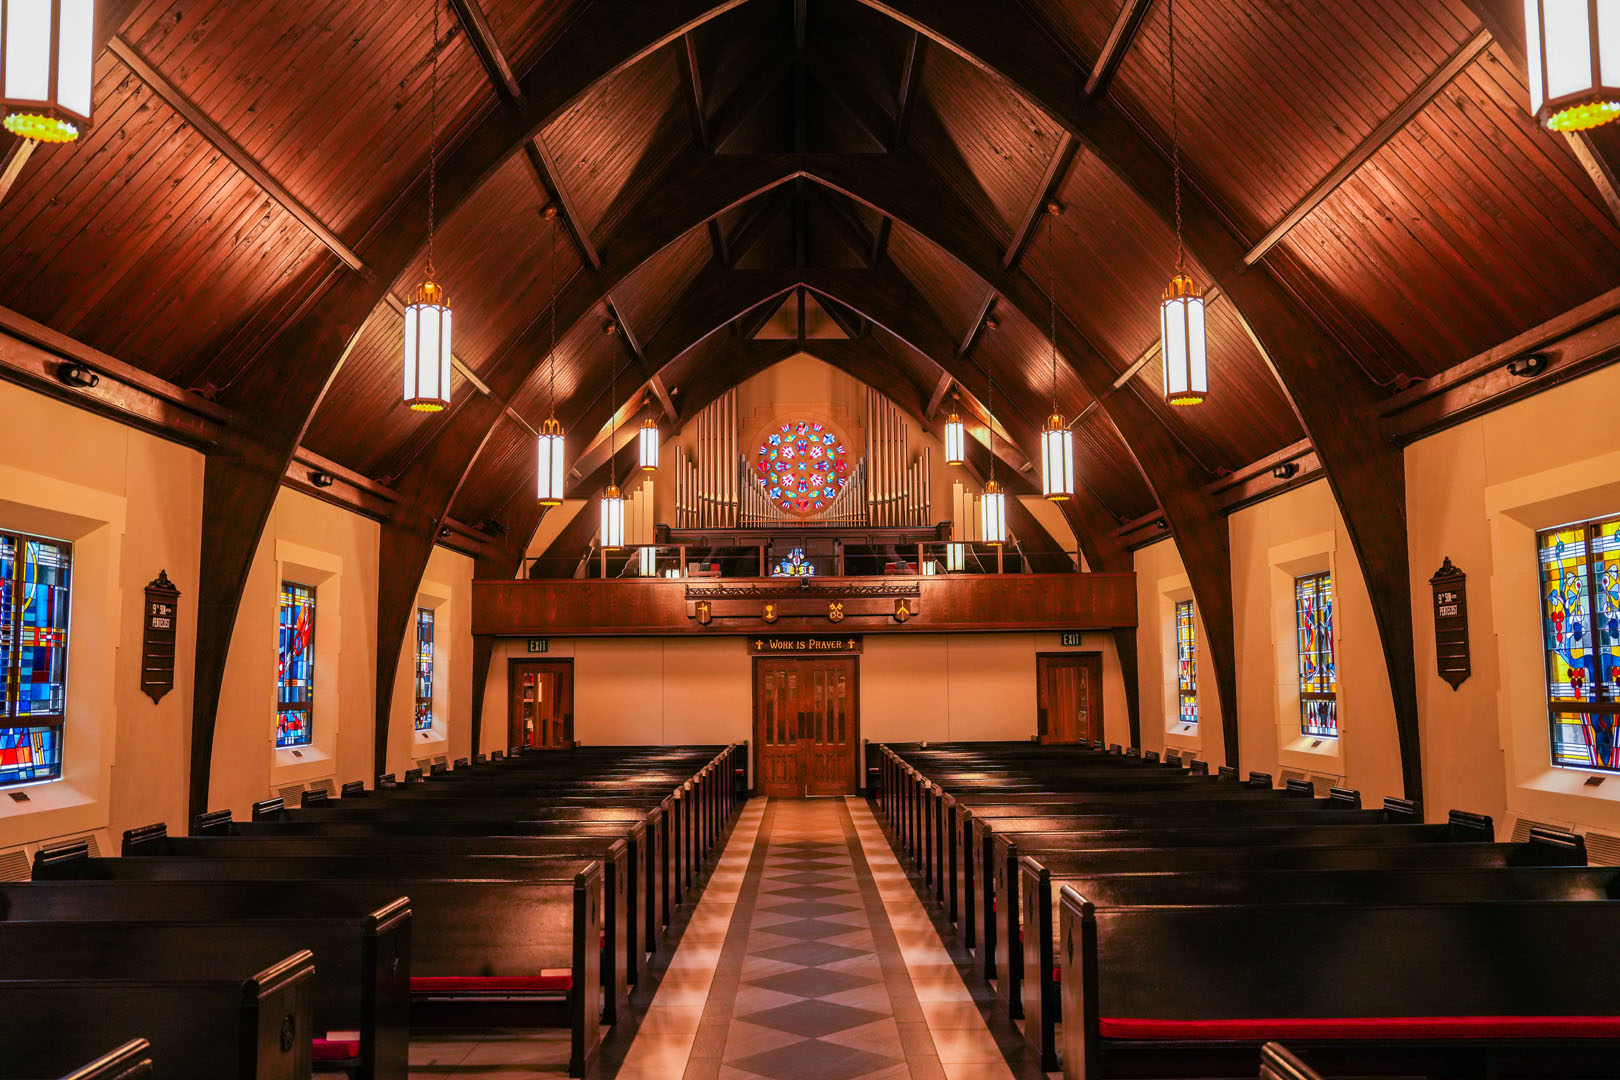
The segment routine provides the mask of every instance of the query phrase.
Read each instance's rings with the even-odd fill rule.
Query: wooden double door
[[[754,735],[757,792],[762,795],[797,798],[816,795],[840,795],[856,793],[856,761],[859,744],[857,657],[843,656],[794,659],[760,658],[754,664]]]
[[[1079,743],[1103,738],[1101,654],[1097,653],[1073,653],[1069,654],[1041,654],[1037,656],[1039,740],[1043,743]]]

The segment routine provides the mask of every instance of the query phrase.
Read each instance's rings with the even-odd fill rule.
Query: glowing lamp
[[[426,279],[419,287],[412,302],[406,307],[404,318],[404,403],[414,411],[431,412],[443,411],[449,404],[452,346],[452,313],[441,285]]]
[[[1190,275],[1179,271],[1164,292],[1161,307],[1161,340],[1164,397],[1169,404],[1179,406],[1195,405],[1203,401],[1207,393],[1206,341],[1204,299]]]
[[[965,444],[965,426],[960,416],[954,410],[946,422],[944,433],[945,460],[947,465],[964,465],[966,457]]]
[[[651,416],[643,421],[639,433],[639,463],[642,470],[649,473],[657,471],[659,462],[659,449],[660,437],[657,423]]]
[[[961,572],[965,567],[965,553],[966,543],[953,542],[946,545],[946,571],[951,572]]]
[[[656,576],[656,569],[657,553],[655,547],[643,547],[637,550],[639,576],[648,577]]]
[[[72,142],[90,125],[94,57],[93,52],[94,0],[8,0],[0,5],[0,112],[4,112],[4,128],[21,138],[50,143]]]
[[[991,480],[986,484],[981,501],[981,540],[993,546],[1002,546],[1007,540],[1007,531],[1005,505],[1005,496],[996,480]]]
[[[1598,126],[1620,116],[1620,6],[1610,0],[1525,0],[1528,78],[1531,110],[1540,125],[1554,131],[1579,131]]]
[[[554,418],[549,418],[543,424],[537,439],[537,498],[540,505],[548,507],[561,506],[564,496],[563,486],[564,476],[564,435],[560,423]]]
[[[1063,501],[1070,498],[1074,490],[1074,474],[1072,436],[1062,417],[1054,413],[1049,418],[1045,429],[1041,435],[1041,454],[1044,497],[1052,501]]]
[[[624,501],[617,485],[610,484],[604,492],[601,505],[600,534],[599,532],[600,547],[605,551],[616,551],[624,547]]]

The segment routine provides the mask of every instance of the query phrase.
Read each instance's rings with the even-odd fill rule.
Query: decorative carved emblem
[[[836,623],[842,621],[845,616],[843,603],[840,601],[834,601],[829,603],[828,612],[828,617],[830,621]]]
[[[905,599],[896,600],[894,613],[893,617],[897,623],[903,624],[910,618],[913,613]]]
[[[696,605],[695,613],[696,619],[700,625],[708,625],[712,620],[712,606],[707,600],[699,601]]]
[[[763,606],[762,619],[769,624],[774,624],[778,618],[777,608],[775,602],[766,602]]]

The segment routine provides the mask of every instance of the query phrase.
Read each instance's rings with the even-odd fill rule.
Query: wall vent
[[[27,881],[31,879],[31,861],[27,850],[21,847],[0,851],[0,881]]]
[[[283,786],[276,789],[276,793],[284,802],[287,807],[298,806],[300,794],[306,789],[302,783],[296,783]]]
[[[1311,774],[1309,778],[1313,786],[1313,793],[1316,798],[1327,798],[1334,787],[1342,786],[1342,777],[1324,774]]]
[[[335,787],[333,778],[327,777],[312,781],[308,785],[308,790],[313,791],[319,791],[323,792],[329,796],[335,796],[337,792]]]
[[[1585,834],[1589,864],[1597,865],[1620,866],[1620,836],[1590,831]],[[0,854],[0,863],[3,863],[4,856]]]
[[[86,844],[89,857],[94,858],[100,858],[102,845],[101,831],[97,830],[89,833],[55,838],[41,842],[38,847],[40,851],[47,852],[81,842]]]
[[[1300,770],[1288,769],[1283,769],[1280,773],[1280,780],[1284,787],[1292,780],[1305,781],[1309,779],[1306,773]]]
[[[1567,830],[1562,826],[1546,822],[1538,821],[1520,815],[1515,822],[1511,836],[1512,841],[1516,843],[1527,842],[1532,828],[1539,827],[1561,832]]]

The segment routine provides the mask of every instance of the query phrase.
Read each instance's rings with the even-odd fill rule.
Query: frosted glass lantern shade
[[[1620,116],[1620,0],[1525,0],[1528,84],[1531,111],[1540,125],[1553,131],[1580,131],[1602,125]]]
[[[995,546],[1002,546],[1007,539],[1005,496],[997,482],[993,480],[986,485],[981,501],[981,531],[980,538],[983,542]]]
[[[624,547],[624,501],[616,485],[609,485],[605,491],[602,499],[599,535],[600,547],[606,551],[616,551]]]
[[[659,464],[659,454],[660,434],[655,420],[648,416],[641,426],[638,437],[639,443],[639,467],[645,472],[655,472]]]
[[[1203,401],[1208,391],[1207,374],[1207,347],[1204,299],[1190,276],[1179,272],[1164,292],[1161,307],[1161,340],[1164,398],[1170,404],[1180,406],[1194,405]]]
[[[1064,501],[1071,497],[1074,491],[1074,468],[1072,436],[1061,416],[1055,414],[1049,417],[1046,428],[1041,435],[1041,459],[1044,497],[1053,501]]]
[[[95,18],[93,0],[7,0],[0,4],[0,111],[5,129],[20,137],[50,143],[71,142],[90,126],[94,60],[93,41]]]
[[[449,406],[452,350],[452,313],[442,288],[432,281],[425,281],[419,288],[411,304],[406,307],[404,317],[404,404],[415,411],[434,412],[441,411]]]
[[[537,440],[537,498],[540,505],[550,507],[561,506],[564,497],[563,488],[565,469],[564,433],[558,421],[552,417],[543,424]]]
[[[960,416],[953,412],[947,420],[944,431],[945,460],[947,465],[964,465],[966,456],[965,426]]]

